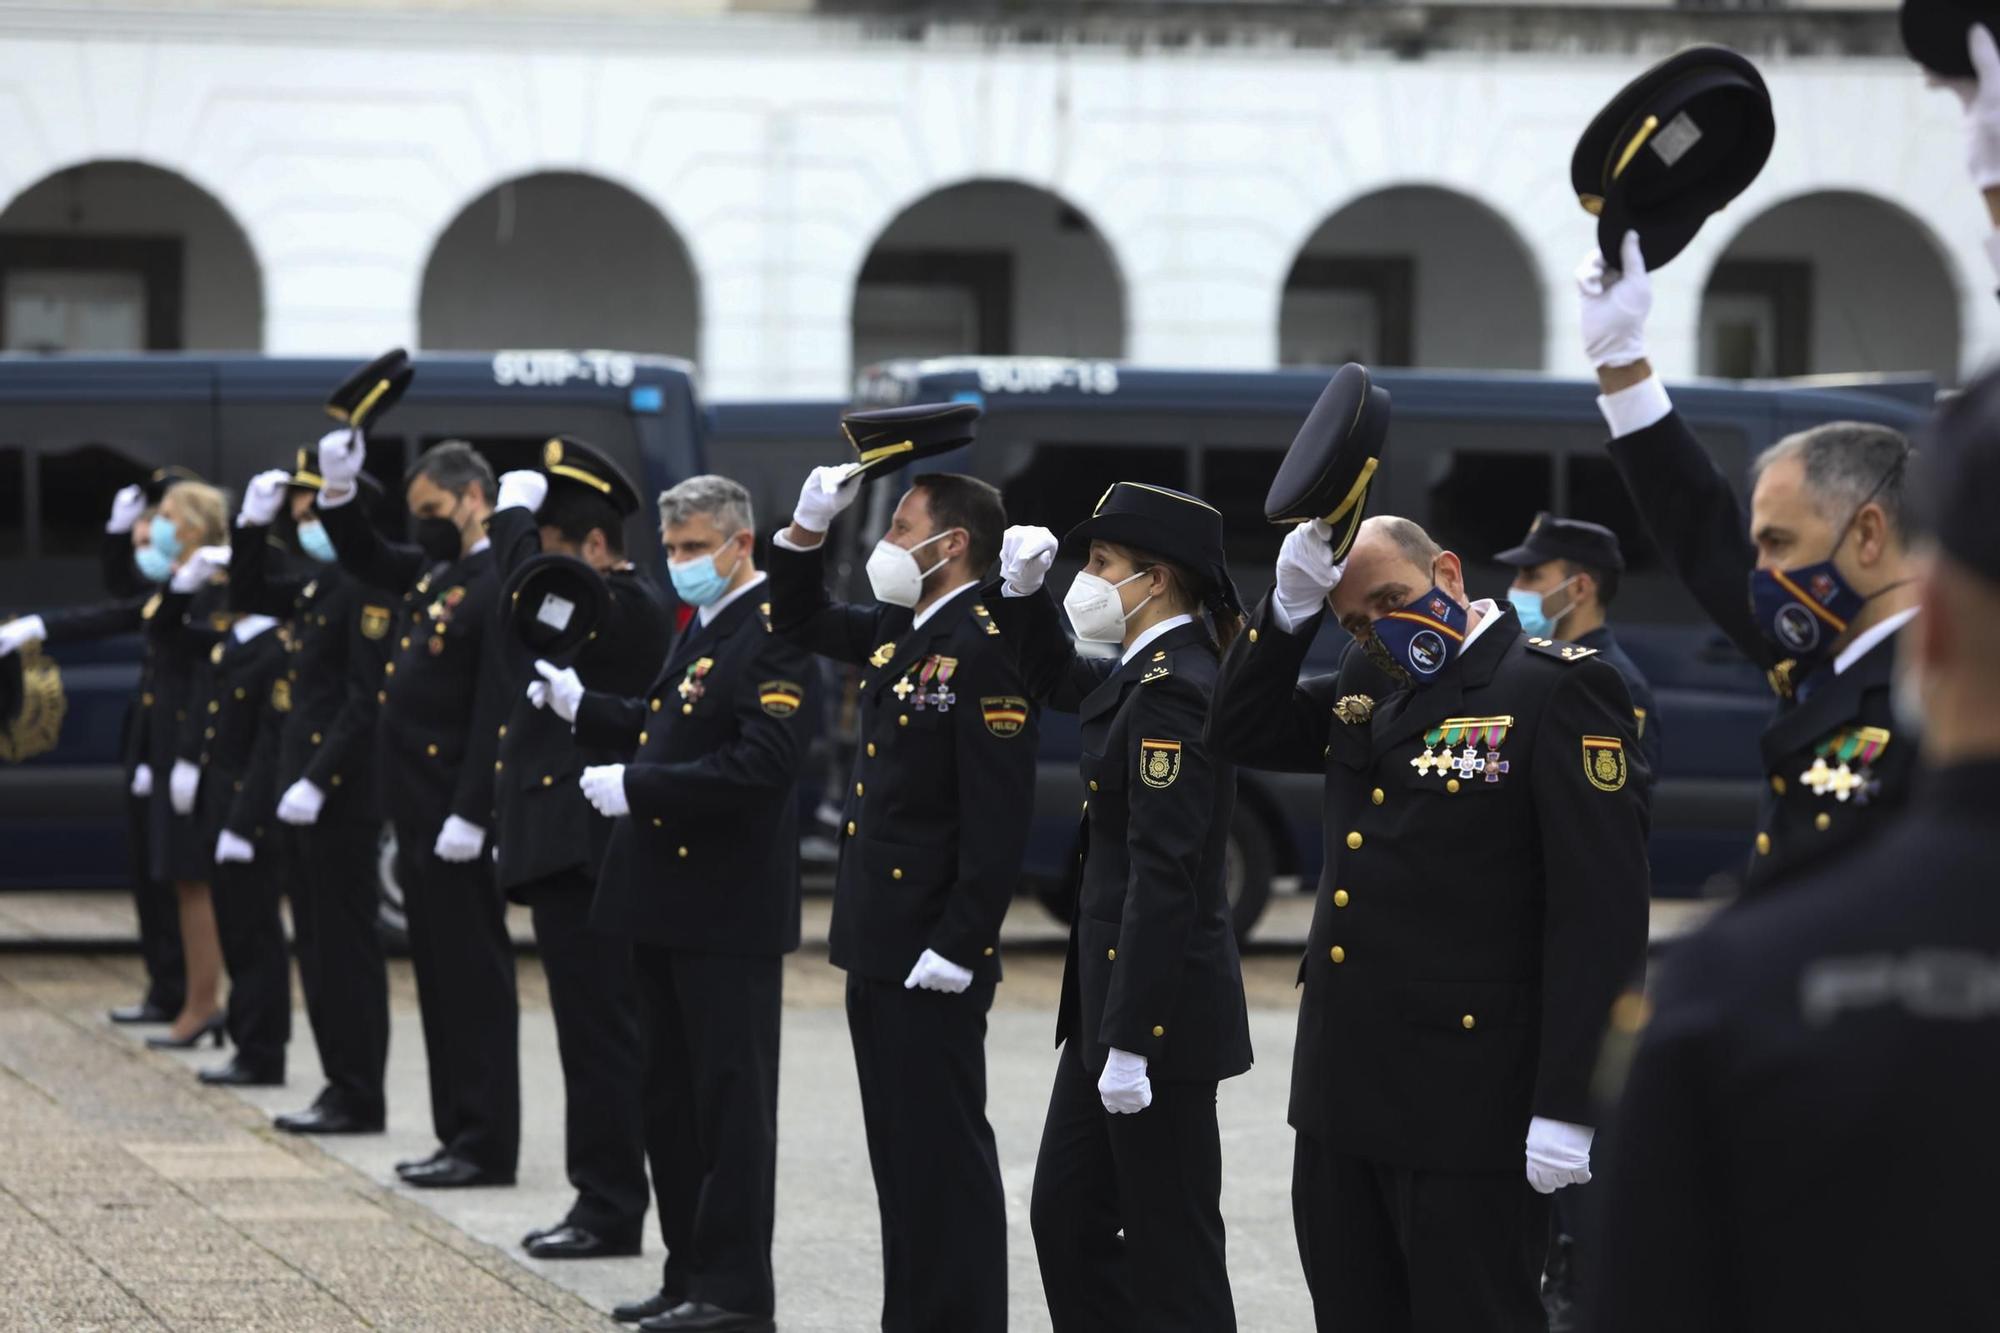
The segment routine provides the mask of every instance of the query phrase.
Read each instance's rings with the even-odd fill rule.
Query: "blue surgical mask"
[[[297,527],[297,537],[300,548],[307,556],[320,563],[332,563],[336,558],[335,549],[321,522],[315,521],[301,524]]]
[[[134,558],[136,565],[143,577],[154,583],[166,583],[173,573],[172,561],[155,546],[137,548]]]
[[[1553,637],[1560,621],[1573,607],[1573,602],[1551,617],[1546,612],[1547,598],[1567,587],[1576,580],[1574,575],[1547,594],[1523,589],[1509,588],[1507,596],[1516,611],[1523,631],[1531,637]]]
[[[156,552],[169,564],[181,554],[182,546],[174,523],[164,515],[155,514],[150,521],[149,531],[150,547],[146,549]]]
[[[1467,612],[1439,587],[1434,587],[1413,602],[1372,622],[1369,654],[1394,674],[1419,689],[1434,681],[1457,654],[1464,640],[1468,622]]]
[[[678,597],[690,606],[701,607],[712,605],[726,593],[736,568],[726,575],[718,570],[713,553],[708,553],[683,562],[669,562],[669,574]]]

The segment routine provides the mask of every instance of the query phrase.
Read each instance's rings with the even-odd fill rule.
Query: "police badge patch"
[[[1616,792],[1624,787],[1628,775],[1622,740],[1612,737],[1585,735],[1582,739],[1582,756],[1585,775],[1592,785],[1605,792]]]
[[[988,731],[998,738],[1006,739],[1019,735],[1029,718],[1029,706],[1026,698],[1011,696],[993,696],[980,699],[982,720]]]
[[[804,689],[799,683],[785,680],[764,681],[758,686],[759,701],[764,712],[771,716],[781,718],[795,714],[803,701]]]
[[[1147,786],[1159,789],[1170,787],[1180,773],[1182,743],[1178,741],[1146,738],[1141,741],[1140,777]]]
[[[360,628],[364,637],[373,640],[379,640],[387,634],[391,621],[391,613],[389,607],[364,604],[361,611]]]

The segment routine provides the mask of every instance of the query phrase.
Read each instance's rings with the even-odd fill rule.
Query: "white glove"
[[[1315,519],[1296,525],[1283,541],[1275,568],[1274,601],[1282,624],[1288,629],[1309,620],[1324,609],[1327,597],[1338,585],[1344,573],[1344,562],[1334,563],[1331,542],[1331,528],[1322,520]]]
[[[807,532],[823,533],[829,529],[834,518],[854,501],[860,490],[860,479],[852,464],[815,467],[804,483],[791,522]]]
[[[237,521],[239,526],[268,526],[274,522],[284,502],[286,488],[292,475],[280,468],[261,472],[254,477],[245,489]]]
[[[1109,1048],[1105,1067],[1098,1081],[1097,1088],[1106,1111],[1113,1114],[1130,1114],[1144,1111],[1153,1102],[1147,1058],[1115,1048]]]
[[[174,813],[185,816],[193,813],[200,776],[200,769],[196,765],[185,760],[177,760],[170,772],[169,787],[170,803]]]
[[[228,569],[232,549],[227,546],[207,546],[196,549],[173,574],[170,586],[173,592],[191,593],[208,583],[218,571]]]
[[[1589,1154],[1594,1132],[1591,1127],[1537,1117],[1531,1120],[1526,1141],[1526,1177],[1537,1192],[1547,1195],[1564,1186],[1585,1184],[1590,1181]]]
[[[317,459],[323,484],[318,503],[322,508],[344,502],[352,496],[365,459],[365,441],[358,429],[341,427],[322,435],[317,448]]]
[[[251,864],[255,859],[255,848],[250,842],[225,829],[219,835],[213,858],[217,864],[238,863]]]
[[[533,511],[539,510],[548,493],[549,481],[546,473],[530,470],[517,470],[504,473],[499,477],[496,510],[518,506]]]
[[[0,658],[15,652],[26,646],[43,641],[46,637],[46,624],[39,615],[30,615],[8,621],[0,625]]]
[[[484,844],[485,832],[480,826],[474,825],[455,815],[450,815],[444,822],[434,846],[434,854],[443,861],[457,863],[470,862],[478,856]]]
[[[311,826],[320,816],[326,797],[324,792],[310,780],[302,778],[290,785],[281,796],[275,815],[281,822],[294,826]]]
[[[1599,249],[1594,246],[1576,271],[1581,301],[1581,326],[1585,353],[1595,367],[1623,367],[1647,358],[1644,326],[1652,304],[1651,278],[1646,269],[1637,231],[1627,230],[1621,246],[1621,270],[1608,270]]]
[[[566,722],[574,723],[579,705],[585,691],[582,682],[573,669],[556,667],[548,661],[539,659],[533,664],[545,683],[545,698],[537,701],[531,684],[529,697],[536,707],[547,706]]]
[[[138,764],[134,770],[130,786],[130,793],[134,798],[143,799],[150,797],[153,790],[153,775],[150,766],[146,764]]]
[[[106,534],[128,534],[147,505],[145,494],[140,486],[133,484],[121,488],[115,495],[105,527]]]
[[[613,764],[586,767],[581,775],[579,784],[585,796],[601,815],[612,818],[630,815],[630,806],[624,783],[625,764]]]
[[[1040,589],[1058,551],[1058,540],[1048,528],[1033,526],[1012,526],[1005,530],[1001,555],[1001,573],[1005,594],[1018,597],[1030,595]]]
[[[905,989],[923,989],[953,994],[964,992],[973,981],[973,972],[947,959],[926,947],[905,982]]]
[[[1974,75],[1972,79],[1946,79],[1931,75],[1927,81],[1933,86],[1947,87],[1958,97],[1965,112],[1966,164],[1972,183],[1982,191],[2000,185],[2000,50],[1984,22],[1970,25],[1967,48]]]

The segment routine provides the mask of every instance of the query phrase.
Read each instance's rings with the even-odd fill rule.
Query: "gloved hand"
[[[284,502],[286,489],[292,474],[280,469],[273,469],[258,473],[245,488],[237,520],[238,526],[268,526],[274,522]]]
[[[952,994],[963,993],[973,981],[973,972],[926,948],[919,958],[905,982],[905,989],[918,988]]]
[[[147,505],[145,494],[140,486],[133,484],[121,488],[114,497],[105,527],[106,534],[128,534]]]
[[[1106,1064],[1097,1085],[1105,1110],[1113,1114],[1130,1114],[1145,1110],[1153,1101],[1146,1057],[1109,1047]]]
[[[1984,23],[1973,23],[1968,32],[1967,48],[1974,74],[1972,79],[1946,79],[1932,74],[1927,80],[1932,86],[1946,87],[1958,97],[1965,112],[1966,158],[1969,177],[1981,191],[2000,186],[2000,49]]]
[[[1585,1184],[1590,1181],[1589,1154],[1594,1132],[1591,1127],[1537,1117],[1531,1120],[1526,1141],[1526,1173],[1528,1181],[1537,1192],[1547,1195],[1564,1186]]]
[[[612,818],[630,815],[630,806],[624,783],[625,764],[613,764],[586,767],[580,777],[580,786],[585,796],[601,815]]]
[[[309,779],[301,778],[289,786],[281,797],[276,810],[276,816],[281,822],[294,826],[311,826],[320,816],[326,797],[325,793]]]
[[[351,498],[365,459],[365,442],[359,429],[340,427],[323,435],[318,443],[317,458],[323,484],[318,503],[322,508],[341,503]]]
[[[434,854],[443,861],[457,863],[470,862],[478,856],[485,842],[485,832],[482,828],[452,814],[444,821],[434,846]]]
[[[174,813],[185,816],[193,813],[200,777],[200,768],[187,760],[177,760],[170,772],[169,785],[170,804]]]
[[[140,764],[135,767],[130,786],[130,793],[134,798],[143,799],[150,797],[153,790],[153,775],[150,766],[146,764]]]
[[[238,863],[251,864],[255,859],[255,848],[250,842],[225,829],[219,835],[213,858],[217,864]]]
[[[1004,531],[1000,564],[1005,593],[1014,596],[1027,596],[1040,589],[1058,551],[1058,541],[1051,530],[1037,526],[1011,526]]]
[[[854,501],[860,490],[859,474],[849,465],[815,467],[805,481],[792,517],[793,524],[808,532],[823,533],[829,529],[834,518]]]
[[[566,722],[574,723],[578,707],[585,691],[581,680],[573,669],[556,667],[548,661],[538,659],[534,664],[535,670],[543,677],[544,697],[538,698],[533,684],[529,688],[529,699],[538,707],[547,706]]]
[[[217,572],[228,569],[231,555],[231,547],[219,545],[198,548],[172,575],[170,586],[172,591],[182,593],[194,592],[209,582]]]
[[[504,473],[499,477],[496,510],[522,506],[531,511],[538,511],[547,496],[549,485],[548,476],[540,471],[528,470],[515,470]]]
[[[1336,564],[1333,559],[1330,527],[1322,520],[1314,519],[1296,526],[1284,539],[1275,566],[1274,602],[1287,629],[1302,623],[1323,611],[1327,597],[1338,585],[1344,573],[1344,561]]]
[[[15,652],[28,645],[42,642],[46,637],[46,624],[39,615],[30,615],[8,621],[0,625],[0,658]]]
[[[1595,245],[1579,267],[1576,276],[1581,299],[1581,322],[1584,350],[1595,368],[1623,367],[1647,358],[1644,326],[1652,304],[1651,278],[1645,266],[1637,231],[1627,230],[1621,245],[1621,270],[1609,270]]]

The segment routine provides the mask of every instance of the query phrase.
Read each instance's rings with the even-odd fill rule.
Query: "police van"
[[[259,470],[290,465],[294,448],[312,444],[332,423],[321,408],[330,390],[354,369],[351,360],[153,353],[127,356],[0,356],[0,618],[102,600],[99,555],[110,497],[166,463],[183,465],[235,493]],[[417,355],[411,389],[367,440],[367,468],[393,491],[410,464],[429,445],[450,437],[472,441],[498,471],[537,465],[543,442],[556,433],[578,436],[607,451],[649,496],[705,468],[704,419],[691,366],[680,360],[614,351],[556,349]],[[0,765],[0,843],[9,850],[0,885],[56,887],[124,883],[123,780],[118,764],[120,727],[137,679],[137,636],[56,647],[69,705],[58,749],[27,764]],[[627,533],[628,548],[639,561],[660,560],[654,516],[643,508]]]
[[[1773,705],[1763,676],[1710,625],[1651,543],[1608,456],[1595,384],[1530,374],[1381,370],[1372,376],[1393,398],[1389,443],[1371,493],[1370,511],[1412,517],[1464,560],[1471,595],[1503,599],[1513,573],[1490,558],[1519,542],[1537,512],[1547,510],[1608,525],[1620,536],[1628,567],[1610,615],[1617,637],[1654,686],[1666,748],[1653,803],[1652,863],[1656,896],[1692,896],[1733,892],[1753,827],[1761,770],[1756,741]],[[1113,481],[1142,480],[1198,494],[1222,511],[1232,573],[1247,604],[1266,592],[1283,531],[1263,520],[1263,497],[1285,449],[1331,375],[1329,370],[1190,371],[1052,358],[964,358],[874,365],[857,379],[857,406],[876,407],[949,400],[975,403],[984,409],[975,443],[913,468],[972,473],[1000,487],[1011,523],[1044,525],[1060,535],[1082,519]],[[1839,418],[1910,428],[1927,412],[1935,386],[1915,378],[1838,384],[1689,382],[1671,387],[1676,405],[1727,476],[1743,488],[1755,453],[1785,434]],[[1314,884],[1321,864],[1320,779],[1243,770],[1230,849],[1229,881],[1239,932],[1256,919],[1279,876]],[[1074,717],[1046,716],[1030,869],[1051,884],[1073,857],[1079,735]],[[1331,671],[1347,635],[1331,622],[1323,624],[1306,671]],[[871,492],[857,539],[879,535],[899,486]],[[1059,594],[1078,565],[1065,559],[1050,576]]]

